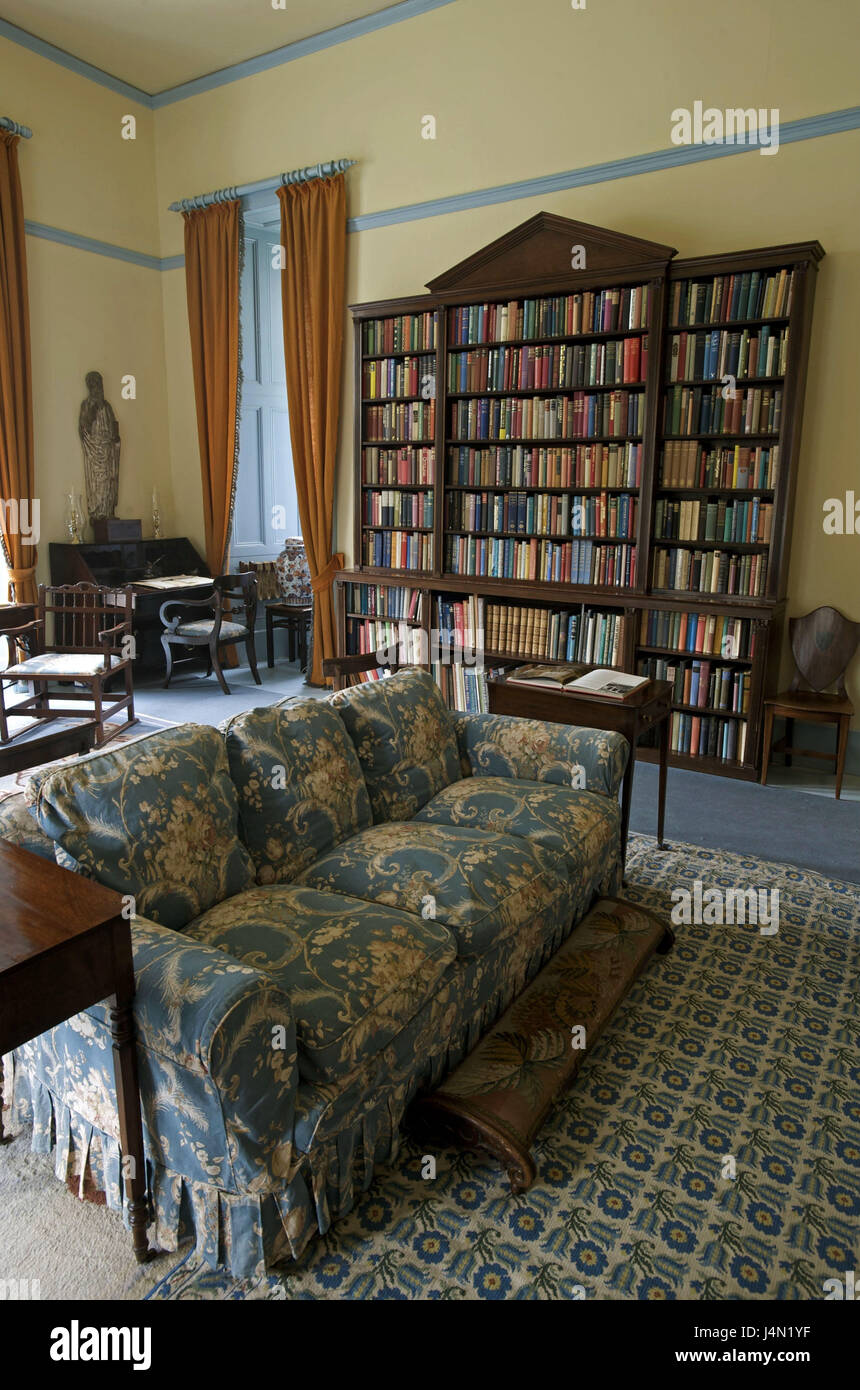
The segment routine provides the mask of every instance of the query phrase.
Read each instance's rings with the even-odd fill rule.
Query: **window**
[[[274,250],[280,243],[280,230],[246,224],[244,231],[244,262],[240,288],[240,315],[242,339],[242,380],[240,411],[239,454],[231,548],[231,565],[234,569],[240,560],[272,560],[280,553],[285,537],[301,535],[290,440],[284,360],[280,270],[273,268]]]

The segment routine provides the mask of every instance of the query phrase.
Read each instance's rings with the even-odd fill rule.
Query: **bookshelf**
[[[340,651],[359,651],[395,642],[401,659],[429,662],[448,700],[458,707],[483,708],[482,678],[469,667],[470,651],[481,637],[488,671],[530,659],[577,660],[650,674],[674,682],[672,763],[749,779],[757,775],[763,695],[775,680],[783,613],[815,277],[823,251],[816,241],[681,261],[670,247],[541,213],[433,280],[424,296],[353,306],[356,365],[356,568],[338,575]]]

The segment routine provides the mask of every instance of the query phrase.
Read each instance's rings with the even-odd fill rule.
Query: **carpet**
[[[584,1063],[575,1085],[550,1116],[535,1147],[539,1179],[529,1192],[515,1199],[494,1162],[441,1149],[435,1179],[423,1180],[421,1151],[407,1141],[396,1163],[380,1171],[351,1214],[307,1251],[301,1262],[263,1280],[243,1282],[206,1270],[190,1254],[143,1296],[152,1300],[626,1299],[823,1299],[823,1281],[860,1267],[860,1065],[858,1054],[860,899],[857,886],[822,875],[706,848],[679,844],[660,854],[650,838],[634,836],[629,853],[627,895],[669,916],[675,887],[760,888],[779,890],[779,931],[766,936],[755,926],[678,925],[676,950],[651,962]]]

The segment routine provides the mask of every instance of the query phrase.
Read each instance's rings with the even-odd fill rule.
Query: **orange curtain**
[[[343,566],[344,556],[332,553],[333,506],[340,399],[345,299],[346,201],[344,175],[280,187],[281,239],[285,252],[282,291],[287,389],[291,438],[300,519],[315,598],[313,658],[309,684],[323,685],[322,660],[335,655],[336,641],[332,583],[335,572]]]
[[[186,287],[202,479],[206,558],[212,575],[226,572],[236,477],[239,370],[239,293],[241,225],[239,200],[235,200],[184,213]]]
[[[11,524],[15,511],[8,505],[0,508],[0,532],[10,568],[9,573],[17,602],[35,602],[36,547],[23,542],[21,532],[35,526],[33,505],[34,475],[33,414],[28,289],[23,208],[17,156],[18,136],[0,130],[0,488],[3,502],[17,505],[19,525]],[[24,517],[24,503],[29,509]]]

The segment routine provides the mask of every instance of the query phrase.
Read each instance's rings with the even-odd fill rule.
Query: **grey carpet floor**
[[[853,882],[860,882],[860,801],[836,800],[781,786],[769,786],[672,768],[667,777],[665,837],[805,868]],[[658,768],[653,764],[638,761],[635,770],[630,829],[648,835],[656,834]]]

